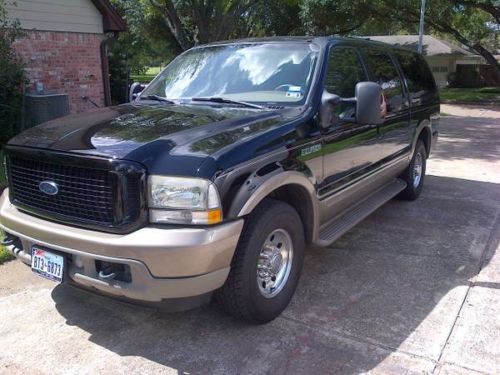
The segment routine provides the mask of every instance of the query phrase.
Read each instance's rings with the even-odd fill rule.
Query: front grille
[[[79,166],[55,164],[43,161],[16,157],[9,157],[9,172],[11,192],[15,202],[33,209],[55,214],[84,221],[110,225],[116,222],[115,211],[115,200],[113,196],[113,177],[109,171]],[[56,195],[48,195],[41,192],[39,186],[42,181],[54,181],[60,190]]]
[[[7,173],[9,180],[11,202],[21,210],[31,214],[64,224],[113,233],[129,233],[147,224],[146,189],[146,171],[142,165],[131,161],[79,155],[55,151],[37,150],[6,146]],[[50,190],[42,193],[40,183],[44,181],[56,183],[58,191],[56,195],[50,195]]]

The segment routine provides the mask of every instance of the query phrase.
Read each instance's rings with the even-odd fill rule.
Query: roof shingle
[[[423,40],[423,54],[427,56],[450,55],[475,56],[472,53],[454,44],[441,40],[429,35],[424,35]],[[392,35],[390,36],[366,36],[367,39],[378,41],[394,45],[411,49],[416,51],[418,48],[418,43],[419,35]]]

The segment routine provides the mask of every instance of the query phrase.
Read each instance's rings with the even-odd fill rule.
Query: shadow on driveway
[[[54,289],[52,293],[57,309],[69,325],[74,325],[88,332],[90,341],[121,356],[139,356],[174,369],[181,373],[338,373],[357,374],[377,367],[384,372],[398,373],[409,369],[432,371],[444,348],[470,285],[470,281],[486,264],[499,243],[490,237],[497,219],[500,199],[500,185],[453,178],[427,176],[423,194],[417,202],[391,201],[335,243],[332,248],[310,248],[307,254],[301,281],[294,299],[281,318],[267,325],[251,326],[226,316],[215,305],[184,313],[167,314],[110,300],[63,285]],[[484,286],[498,288],[498,284],[492,283]]]
[[[439,158],[448,161],[472,159],[478,161],[496,161],[500,160],[500,150],[499,146],[500,132],[499,120],[487,118],[475,117],[461,117],[449,116],[440,119],[441,123],[446,127],[446,131],[439,134],[438,147],[432,151],[432,158]]]

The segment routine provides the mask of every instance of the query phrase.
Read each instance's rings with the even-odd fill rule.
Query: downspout
[[[103,80],[104,98],[104,103],[106,107],[110,106],[112,104],[111,100],[110,81],[109,74],[108,51],[109,42],[116,37],[116,33],[113,33],[113,35],[103,40],[100,45],[101,64],[102,76]]]

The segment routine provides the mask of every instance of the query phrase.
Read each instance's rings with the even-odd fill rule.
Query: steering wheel
[[[275,91],[283,91],[280,89],[287,87],[294,86],[298,86],[294,84],[283,84],[281,85],[280,85],[274,88]]]

